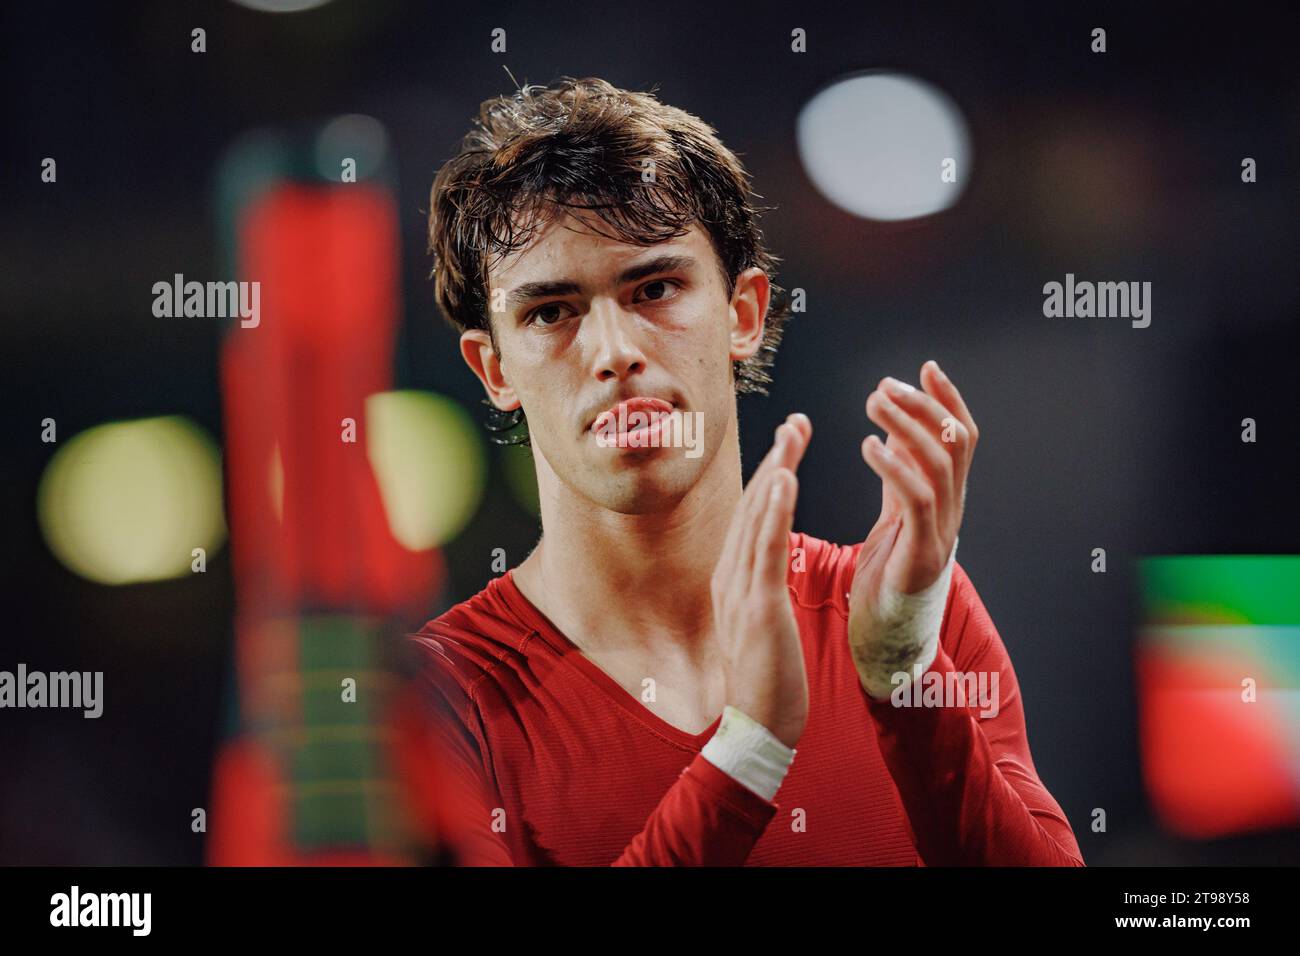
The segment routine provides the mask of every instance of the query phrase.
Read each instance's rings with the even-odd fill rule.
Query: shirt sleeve
[[[996,708],[968,700],[965,706],[896,707],[891,699],[876,701],[862,691],[876,728],[883,756],[902,799],[918,852],[925,865],[1084,866],[1084,861],[1072,830],[1060,807],[1038,777],[1031,756],[1017,680],[1008,653],[969,577],[957,562],[946,608],[939,650],[921,682],[922,691],[936,673],[948,687],[950,674],[987,674],[985,687],[993,688],[993,674],[997,674]]]
[[[742,866],[778,808],[697,753],[680,774],[635,836],[611,866]],[[432,641],[420,637],[414,642],[428,653],[422,672],[421,686],[430,693],[434,706],[434,743],[437,761],[442,765],[441,778],[452,791],[447,800],[455,807],[453,830],[446,836],[462,866],[510,866],[518,864],[504,835],[493,830],[494,809],[502,805],[485,762],[486,742],[479,710],[467,689],[449,675]]]
[[[443,792],[441,801],[445,808],[443,842],[452,849],[455,864],[470,866],[513,866],[508,845],[501,833],[494,829],[496,809],[502,805],[493,795],[481,772],[482,728],[469,695],[443,662],[443,651],[438,643],[426,637],[416,637],[413,642],[418,649],[418,686],[429,707],[428,715],[429,744]]]
[[[777,805],[764,799],[709,762],[702,754],[697,754],[666,793],[641,832],[636,835],[613,865],[619,866],[742,866],[777,809]]]

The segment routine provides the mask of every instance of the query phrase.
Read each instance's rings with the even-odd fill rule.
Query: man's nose
[[[616,302],[594,302],[588,317],[584,331],[590,333],[593,350],[592,372],[600,381],[617,380],[646,369],[646,357],[636,341],[633,326],[636,316],[623,310]]]

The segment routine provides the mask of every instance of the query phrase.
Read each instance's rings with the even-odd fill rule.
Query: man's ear
[[[500,360],[488,332],[482,329],[470,329],[463,332],[460,339],[461,352],[465,362],[480,380],[494,406],[501,411],[509,411],[519,407],[521,403],[503,375]]]
[[[738,275],[730,304],[731,327],[730,332],[731,347],[730,358],[734,361],[750,358],[757,352],[762,343],[766,316],[770,295],[770,279],[760,267],[751,267]]]

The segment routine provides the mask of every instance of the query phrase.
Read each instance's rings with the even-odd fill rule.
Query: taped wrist
[[[857,636],[857,642],[851,641],[851,650],[863,687],[871,698],[880,701],[888,699],[896,686],[894,675],[901,673],[907,675],[901,686],[909,686],[915,675],[925,674],[937,655],[944,611],[951,583],[958,538],[943,570],[931,585],[916,594],[905,594],[883,585],[879,604],[873,611],[867,634]]]
[[[712,764],[770,803],[784,780],[796,751],[788,747],[765,727],[738,709],[727,704],[718,728],[700,752]]]

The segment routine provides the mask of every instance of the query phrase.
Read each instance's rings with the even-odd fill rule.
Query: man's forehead
[[[643,245],[596,233],[594,227],[608,232],[610,228],[591,219],[581,220],[570,214],[563,217],[551,218],[539,227],[526,246],[510,255],[490,262],[489,285],[507,290],[524,282],[585,278],[594,281],[610,278],[637,260],[666,255],[689,256],[702,264],[712,248],[708,235],[698,223],[691,223],[686,234],[652,245]]]

